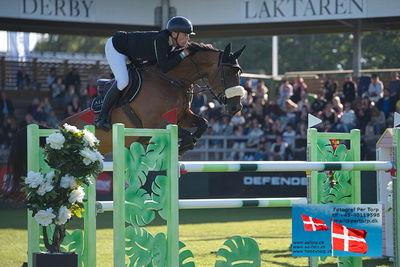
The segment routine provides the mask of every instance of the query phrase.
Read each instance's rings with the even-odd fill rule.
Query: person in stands
[[[121,93],[129,85],[129,77],[126,63],[128,59],[135,64],[143,62],[147,62],[158,65],[165,74],[180,63],[182,59],[188,56],[190,52],[186,47],[190,38],[190,35],[194,35],[192,23],[186,18],[181,16],[177,16],[170,19],[167,24],[165,30],[158,31],[138,32],[118,32],[108,39],[105,46],[105,54],[111,69],[115,77],[115,82],[106,94],[104,101],[103,106],[98,118],[94,123],[98,126],[109,129],[111,125],[109,121],[109,111]]]

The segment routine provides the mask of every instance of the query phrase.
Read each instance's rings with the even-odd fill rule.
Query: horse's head
[[[209,45],[190,42],[188,48],[191,52],[191,60],[186,61],[195,65],[193,80],[205,77],[207,78],[211,88],[211,92],[220,103],[225,105],[228,113],[233,115],[242,109],[242,104],[240,103],[240,99],[245,96],[245,90],[240,84],[239,76],[242,71],[238,61],[238,59],[245,47],[234,53],[231,52],[231,44],[227,45],[224,51],[218,50]],[[188,65],[181,64],[181,73],[188,73]]]
[[[233,53],[231,51],[231,44],[229,43],[225,48],[223,52],[220,52],[219,58],[218,67],[217,71],[212,75],[212,74],[208,77],[210,85],[215,92],[216,97],[219,102],[226,105],[227,112],[231,115],[233,115],[242,109],[241,98],[245,96],[245,92],[244,88],[240,84],[240,75],[242,70],[238,62],[238,58],[242,53],[245,48],[245,45],[239,50]]]

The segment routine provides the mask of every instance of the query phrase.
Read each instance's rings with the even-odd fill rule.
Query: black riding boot
[[[95,122],[96,127],[102,127],[107,129],[111,129],[111,124],[109,120],[109,112],[112,107],[118,99],[121,93],[121,92],[117,87],[117,83],[115,82],[111,88],[110,88],[105,97],[103,102],[102,109],[98,117]]]

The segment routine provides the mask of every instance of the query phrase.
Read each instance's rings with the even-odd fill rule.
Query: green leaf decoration
[[[223,243],[228,248],[220,248],[217,253],[217,257],[223,257],[225,260],[217,260],[215,266],[216,267],[259,267],[261,263],[260,253],[258,245],[254,239],[248,237],[234,236]]]
[[[153,236],[143,228],[138,227],[134,225],[126,227],[125,235],[126,239],[125,252],[129,259],[129,267],[144,266],[151,266],[152,255],[153,241]]]
[[[343,267],[350,267],[354,266],[353,261],[351,257],[338,257],[338,263],[337,261],[338,266]]]
[[[167,156],[168,141],[168,137],[163,135],[158,135],[151,138],[147,147],[147,156],[149,160],[152,164],[148,166],[151,166],[153,170],[157,171],[166,169],[166,159],[168,155]]]
[[[126,199],[125,208],[125,217],[126,222],[136,225],[141,226],[146,225],[153,221],[155,217],[155,211],[148,209],[149,205],[144,202],[147,200],[151,200],[150,196],[144,189],[140,189],[136,190],[132,187],[129,187],[125,192],[125,201]]]
[[[195,267],[194,258],[192,251],[188,250],[183,242],[180,241],[179,244],[179,266],[182,267]]]
[[[168,207],[167,203],[168,203],[167,199],[168,195],[167,188],[167,176],[162,175],[158,175],[152,185],[152,193],[151,197],[153,201],[150,206],[154,209],[158,211],[159,214],[165,221],[167,218]]]
[[[351,184],[352,172],[346,171],[326,171],[318,173],[318,177],[317,177],[320,190],[319,191],[319,199],[321,203],[325,204],[329,203],[342,204],[349,204],[351,201],[351,197],[352,191]],[[338,145],[334,151],[333,147],[330,144],[330,140],[320,140],[318,143],[319,158],[323,161],[353,161],[352,151],[347,149],[346,145],[342,144]]]
[[[336,159],[334,160],[337,161],[345,161],[346,155],[348,154],[347,149],[347,148],[344,144],[340,144],[336,149],[336,150],[334,154]]]
[[[154,267],[162,267],[166,266],[167,254],[167,242],[166,237],[164,233],[158,233],[154,238],[153,242],[152,257],[152,263]]]
[[[138,189],[146,183],[147,177],[149,170],[147,163],[146,165],[147,160],[144,156],[146,155],[145,151],[142,145],[137,142],[131,144],[129,152],[130,152],[130,156],[126,154],[126,158],[127,162],[126,163],[128,174],[127,180],[128,184],[136,189]]]
[[[84,243],[83,236],[83,231],[81,230],[75,230],[71,232],[70,231],[66,231],[66,235],[64,240],[62,244],[66,249],[66,251],[70,252],[74,252],[78,255],[79,265],[80,266],[82,266],[83,262],[83,255],[84,251],[83,244]]]
[[[317,145],[318,150],[320,154],[320,159],[321,157],[322,161],[335,161],[333,160],[334,156],[334,151],[331,145],[330,144],[329,140],[318,140]]]

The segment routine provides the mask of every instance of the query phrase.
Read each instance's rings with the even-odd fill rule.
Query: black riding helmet
[[[191,22],[191,21],[184,17],[180,16],[176,16],[172,18],[167,22],[167,24],[166,29],[170,32],[178,32],[186,33],[191,35],[195,35],[195,33],[193,31],[193,26]]]

